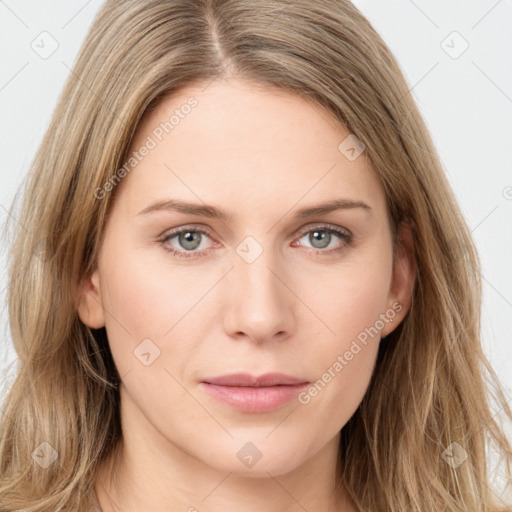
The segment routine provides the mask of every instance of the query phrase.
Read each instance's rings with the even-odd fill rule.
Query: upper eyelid
[[[317,223],[313,223],[305,226],[299,229],[296,233],[306,233],[316,228],[320,228],[325,230],[329,230],[345,232],[347,235],[352,236],[352,232],[348,229],[342,226],[338,226],[331,223],[324,222],[324,223],[321,222]]]

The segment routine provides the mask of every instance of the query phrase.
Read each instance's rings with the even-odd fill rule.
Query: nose
[[[250,263],[236,255],[234,261],[234,267],[228,275],[225,285],[228,289],[227,295],[229,299],[224,321],[224,327],[227,334],[234,338],[241,339],[245,338],[259,344],[286,339],[292,334],[294,327],[294,305],[296,301],[293,293],[290,289],[290,276],[276,260],[272,255],[270,250],[264,250],[256,260]]]

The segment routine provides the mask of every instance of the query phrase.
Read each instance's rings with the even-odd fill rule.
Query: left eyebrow
[[[211,205],[194,203],[173,199],[165,199],[152,204],[142,210],[136,215],[145,215],[151,212],[160,211],[176,211],[181,213],[218,219],[223,221],[227,221],[233,218],[233,215],[220,208]],[[337,199],[307,207],[298,210],[292,215],[297,218],[304,218],[329,213],[336,210],[360,208],[370,213],[372,209],[369,205],[359,200],[343,199]]]
[[[346,209],[361,208],[369,213],[371,213],[372,208],[367,204],[359,200],[341,199],[336,199],[331,201],[330,201],[313,206],[304,208],[297,211],[294,215],[297,218],[304,218],[312,216],[319,215],[342,209]]]

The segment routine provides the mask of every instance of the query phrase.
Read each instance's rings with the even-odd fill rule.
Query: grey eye
[[[315,229],[310,231],[308,239],[312,244],[313,248],[320,248],[318,249],[324,248],[328,246],[331,240],[332,235],[330,231],[326,229]]]
[[[184,231],[178,234],[178,240],[180,244],[184,249],[193,250],[197,249],[200,244],[201,240],[201,233],[194,231]]]

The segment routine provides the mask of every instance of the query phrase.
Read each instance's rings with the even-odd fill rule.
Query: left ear
[[[398,226],[397,238],[398,238],[392,278],[387,303],[388,308],[394,310],[396,314],[392,322],[387,322],[381,332],[383,338],[393,331],[401,322],[410,308],[412,292],[416,277],[416,263],[414,255],[414,239],[412,226],[409,221],[404,221]]]

